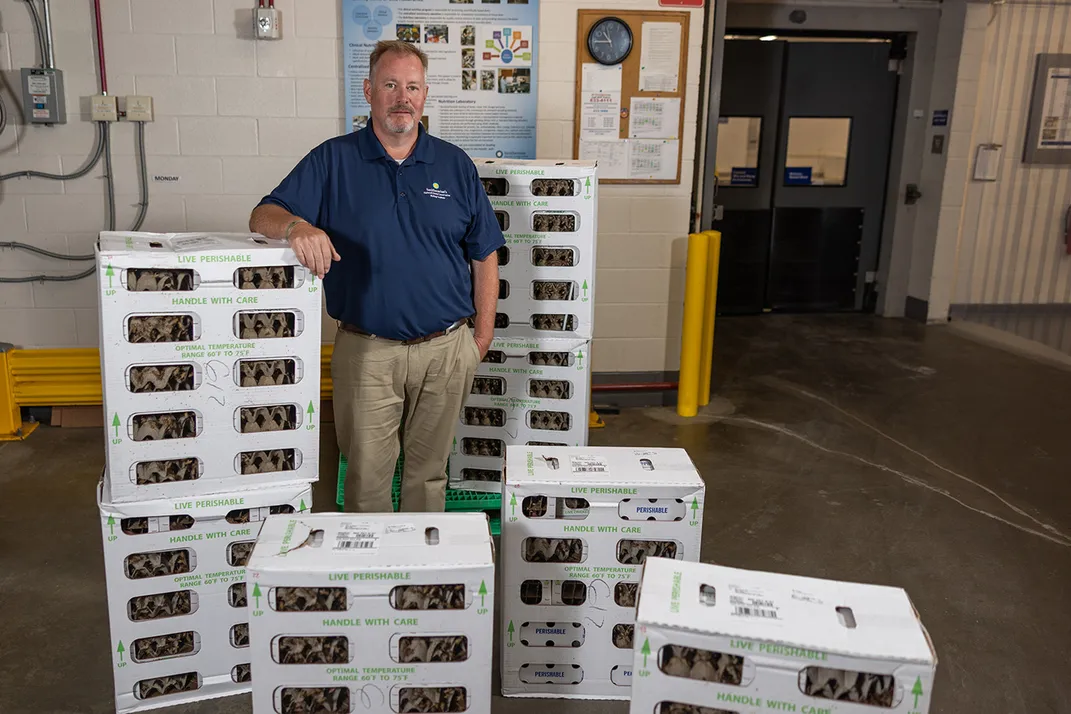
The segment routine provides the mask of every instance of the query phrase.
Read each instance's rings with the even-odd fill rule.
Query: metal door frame
[[[715,18],[716,40],[713,49],[715,71],[709,76],[711,101],[706,127],[700,225],[702,229],[717,229],[713,219],[716,203],[715,155],[721,91],[721,65],[724,54],[723,39],[727,28],[745,28],[770,32],[843,35],[849,33],[868,35],[901,33],[909,35],[906,59],[902,62],[900,88],[896,100],[877,277],[879,295],[876,314],[892,317],[903,316],[912,254],[912,235],[914,226],[924,213],[933,212],[935,221],[939,206],[929,202],[908,206],[902,201],[903,185],[921,182],[927,122],[912,116],[912,108],[928,111],[940,17],[940,5],[935,2],[903,2],[884,7],[861,3],[852,5],[810,4],[793,5],[759,2],[734,2],[728,6],[726,15]],[[807,13],[804,23],[793,22],[789,15],[798,11]]]

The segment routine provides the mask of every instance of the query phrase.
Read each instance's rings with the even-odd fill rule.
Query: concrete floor
[[[591,435],[597,445],[686,446],[708,483],[703,559],[733,566],[901,586],[908,590],[934,641],[940,659],[933,712],[986,714],[1071,712],[1066,646],[1071,639],[1068,597],[1071,586],[1071,440],[1068,435],[1071,372],[958,337],[946,329],[863,317],[763,317],[718,321],[716,381],[727,417],[702,417],[682,425],[671,409],[625,410]],[[113,711],[111,670],[99,528],[92,492],[103,463],[100,431],[41,427],[28,441],[0,445],[0,712],[104,714]],[[176,714],[235,714],[251,710],[247,695],[169,709]],[[324,475],[315,493],[316,510],[328,510],[333,502],[335,445],[324,443]],[[553,704],[560,714],[625,714],[627,704],[562,701]],[[495,699],[495,711],[528,714],[546,711],[546,701]]]

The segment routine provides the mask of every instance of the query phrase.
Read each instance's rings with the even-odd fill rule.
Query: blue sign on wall
[[[935,110],[933,113],[932,126],[937,127],[948,126],[950,110]]]
[[[757,186],[757,168],[745,168],[735,167],[731,169],[731,173],[729,186]]]
[[[785,167],[785,185],[794,186],[808,186],[812,185],[812,167]]]

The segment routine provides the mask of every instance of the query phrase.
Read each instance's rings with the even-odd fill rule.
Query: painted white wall
[[[259,43],[250,39],[250,0],[104,0],[104,24],[110,94],[152,94],[157,118],[147,129],[148,172],[181,176],[177,183],[151,183],[151,202],[145,231],[245,230],[250,210],[311,147],[343,130],[340,0],[275,0],[283,13],[285,40]],[[689,222],[703,23],[703,12],[692,10],[680,186],[602,186],[593,368],[597,371],[652,371],[678,368],[685,245]],[[80,166],[93,148],[95,127],[89,122],[87,96],[97,93],[89,1],[53,0],[57,64],[65,73],[69,124],[52,128],[12,126],[0,137],[0,163],[4,172],[25,169],[69,172]],[[19,240],[67,254],[89,253],[105,219],[102,166],[76,181],[16,180],[0,184],[0,240]],[[657,0],[542,0],[537,152],[540,158],[571,158],[573,122],[577,8],[657,10]],[[98,338],[94,279],[75,282],[0,285],[0,340],[28,347],[96,346]],[[18,87],[17,68],[36,64],[31,20],[23,0],[0,0],[0,65],[7,87]],[[133,127],[119,123],[113,129],[119,228],[131,225],[136,212],[137,190]],[[0,252],[0,276],[78,272],[90,264],[60,262],[5,249]],[[325,341],[333,336],[334,326],[325,318]],[[0,88],[14,111],[9,89]]]
[[[1065,216],[1071,201],[1071,166],[1052,166],[1021,163],[1037,53],[1071,53],[1071,5],[1013,5],[969,5],[959,70],[956,106],[949,146],[949,170],[946,175],[930,291],[930,319],[945,320],[950,305],[1071,304],[1071,260],[1062,241]],[[980,182],[972,180],[976,147],[982,143],[1003,144],[1003,158],[996,182]]]

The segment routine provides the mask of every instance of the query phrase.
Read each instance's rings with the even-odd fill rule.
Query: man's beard
[[[410,131],[414,128],[415,118],[408,107],[401,106],[391,107],[388,113],[386,122],[388,130],[393,133],[406,133]],[[402,111],[409,112],[408,117],[392,114],[396,111]]]

